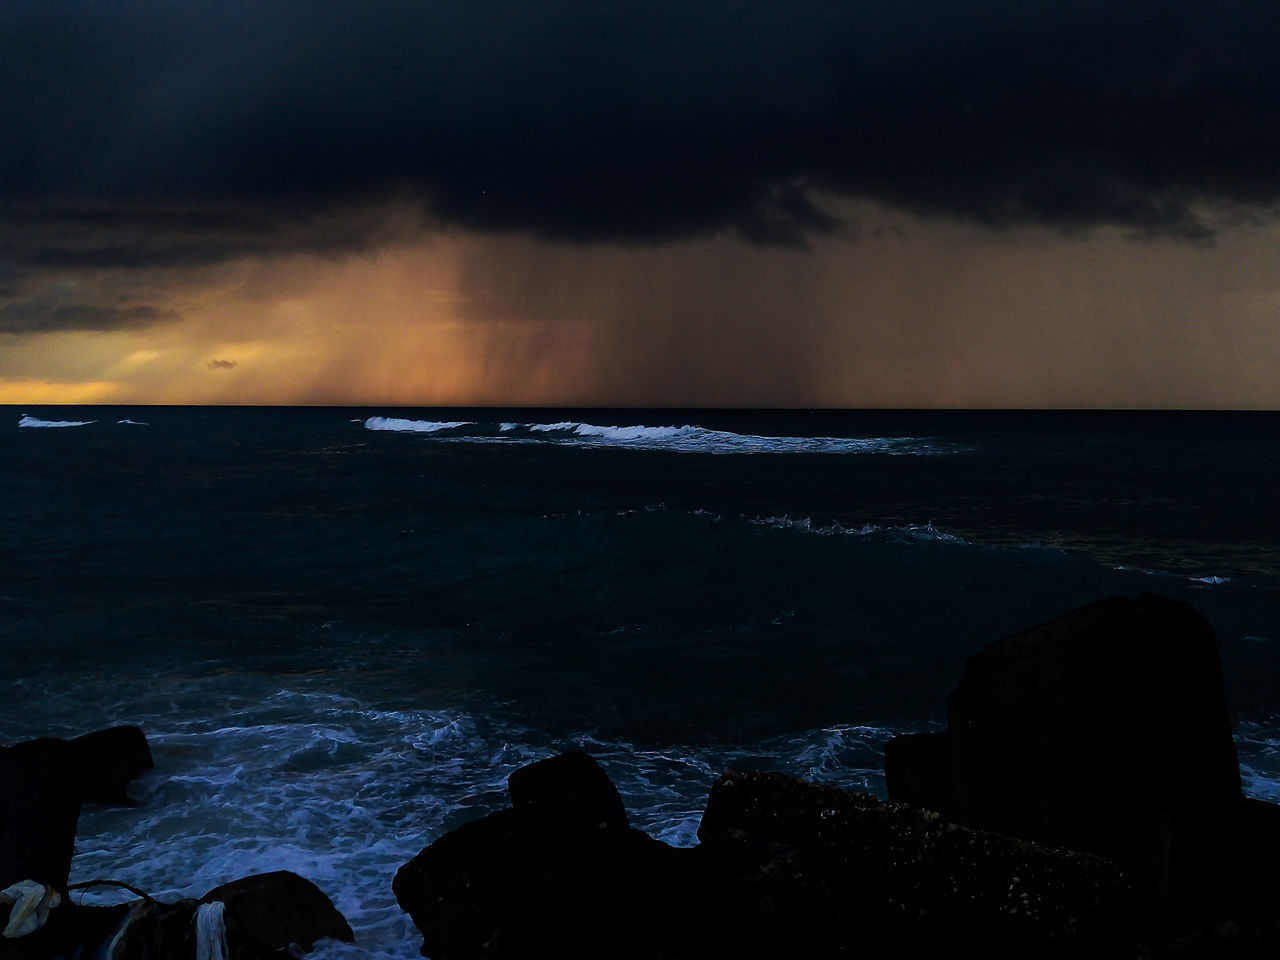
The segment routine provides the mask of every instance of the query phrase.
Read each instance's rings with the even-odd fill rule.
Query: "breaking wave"
[[[708,454],[789,454],[793,453],[838,454],[938,455],[957,452],[955,446],[915,437],[874,437],[868,438],[781,436],[768,436],[717,430],[695,425],[600,425],[576,421],[562,421],[553,423],[425,421],[375,416],[365,420],[365,429],[440,435],[441,439],[472,442],[549,443],[581,447],[593,447]]]
[[[18,427],[23,428],[61,428],[85,426],[97,422],[93,420],[85,421],[54,421],[44,420],[27,415],[23,415],[19,420]]]
[[[410,419],[375,416],[365,420],[364,425],[366,429],[378,431],[436,433],[441,431],[454,430],[458,428],[473,425],[473,422],[460,421],[448,422],[409,420]]]

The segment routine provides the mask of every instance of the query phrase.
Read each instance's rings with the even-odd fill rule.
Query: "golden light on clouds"
[[[1112,230],[1073,240],[1047,230],[992,231],[859,209],[863,236],[820,240],[810,250],[758,247],[727,238],[649,246],[551,244],[520,236],[434,235],[360,254],[249,260],[167,277],[163,294],[177,318],[130,330],[0,335],[0,403],[206,403],[444,405],[1280,407],[1280,266],[1273,254],[1280,232],[1268,225],[1222,235],[1214,244],[1131,240]]]

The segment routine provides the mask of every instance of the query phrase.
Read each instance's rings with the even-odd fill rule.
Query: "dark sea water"
[[[672,843],[691,844],[709,785],[727,767],[767,768],[882,795],[881,747],[894,733],[938,727],[966,657],[990,641],[1105,596],[1153,591],[1191,602],[1216,628],[1248,793],[1280,799],[1280,413],[759,412],[27,407],[0,416],[0,743],[136,722],[150,735],[159,769],[135,785],[139,809],[84,811],[72,879],[115,877],[161,896],[192,895],[251,872],[288,867],[318,882],[354,923],[358,944],[322,948],[328,957],[416,957],[419,938],[389,892],[395,868],[444,831],[505,804],[505,777],[520,764],[572,747],[591,751],[619,785],[635,824]]]

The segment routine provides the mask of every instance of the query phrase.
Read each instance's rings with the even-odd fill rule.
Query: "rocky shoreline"
[[[632,828],[619,793],[590,755],[571,752],[520,768],[507,781],[512,805],[440,836],[399,869],[391,886],[422,935],[421,954],[439,960],[549,956],[668,960],[712,956],[897,958],[965,952],[991,957],[1280,957],[1280,807],[1244,798],[1212,629],[1187,605],[1148,595],[1105,600],[994,643],[971,657],[949,703],[946,731],[897,737],[884,750],[889,801],[760,771],[727,771],[712,787],[694,848],[674,848]],[[295,874],[279,872],[241,878],[193,899],[164,904],[146,897],[113,907],[80,907],[67,895],[76,824],[82,802],[129,804],[128,783],[152,762],[143,731],[120,726],[72,740],[38,740],[0,749],[0,960],[271,957],[308,952],[322,938],[352,941],[352,929],[321,890]]]

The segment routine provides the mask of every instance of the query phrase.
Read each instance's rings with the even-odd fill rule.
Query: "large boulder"
[[[934,811],[950,817],[953,809],[952,760],[950,735],[944,731],[898,735],[885,744],[884,759],[885,785],[889,799]]]
[[[441,837],[400,868],[393,881],[394,895],[423,935],[422,954],[437,960],[470,960],[474,958],[552,955],[563,957],[651,957],[652,935],[645,922],[680,906],[673,888],[680,885],[677,863],[688,851],[677,851],[639,831],[623,827],[601,827],[601,819],[543,805],[528,805],[498,812],[467,824]]]
[[[136,805],[136,801],[128,796],[128,786],[145,771],[155,766],[145,734],[137,726],[116,726],[82,735],[72,740],[71,744],[77,752],[82,801],[129,806]]]
[[[84,735],[71,741],[45,737],[0,749],[0,889],[20,880],[33,880],[61,889],[67,884],[81,804],[86,801],[133,804],[127,793],[128,783],[153,763],[144,733],[136,727],[116,727]]]
[[[563,812],[572,812],[580,816],[584,822],[594,822],[601,828],[627,829],[629,823],[624,804],[615,786],[593,758],[584,752],[573,751],[525,765],[512,773],[508,779],[508,791],[514,807],[551,807]]]
[[[1243,797],[1213,631],[1207,622],[1187,605],[1150,594],[1134,598],[1112,597],[994,643],[970,658],[948,705],[952,813],[960,822],[1039,842],[1120,858],[1161,903],[1202,894],[1215,884],[1213,856]]]
[[[132,908],[128,903],[107,907],[80,906],[66,897],[50,912],[48,922],[35,932],[16,938],[0,938],[0,960],[46,960],[59,957],[94,957],[101,946],[105,945]],[[4,923],[5,911],[0,909],[0,924]]]
[[[61,890],[65,888],[69,874],[82,795],[76,774],[77,752],[65,740],[39,739],[0,749],[0,890],[21,880],[33,880]]]
[[[223,955],[242,960],[270,960],[307,953],[324,937],[351,943],[353,936],[348,923],[319,888],[295,874],[283,871],[242,878],[209,891],[201,900],[187,898],[172,902],[144,899],[108,907],[81,906],[66,900],[52,912],[46,926],[27,936],[10,940],[0,939],[0,960],[49,960],[56,957],[105,957],[112,960],[198,960],[219,952],[200,952],[202,936],[209,946],[221,941],[227,949]]]
[[[780,955],[885,957],[921,956],[966,946],[966,951],[988,957],[1132,956],[1137,942],[1133,892],[1116,864],[1090,855],[1041,847],[996,834],[957,826],[933,812],[798,780],[779,773],[730,772],[722,776],[713,787],[698,834],[708,858],[739,865],[740,874],[723,901],[735,912],[734,926],[749,933],[752,956]]]
[[[201,903],[224,902],[228,941],[235,943],[248,955],[269,955],[294,949],[309,952],[319,939],[330,938],[343,942],[353,942],[354,935],[347,921],[330,900],[315,884],[291,872],[278,871],[242,878],[215,888],[201,898]]]
[[[657,945],[671,938],[664,932],[666,920],[681,913],[683,893],[692,882],[689,850],[677,850],[629,827],[626,811],[616,788],[593,758],[583,752],[571,752],[521,767],[508,778],[508,791],[515,806],[471,822],[436,840],[396,872],[393,893],[423,935],[422,953],[437,960],[555,955],[562,958],[654,958]]]
[[[64,898],[61,904],[51,911],[47,923],[32,933],[12,939],[0,938],[0,960],[50,960],[56,958],[97,957],[109,960],[151,960],[156,957],[171,960],[195,960],[195,936],[192,922],[196,905],[194,900],[182,900],[175,904],[144,900],[110,906],[83,906]]]
[[[197,960],[197,936],[195,918],[198,905],[196,901],[185,898],[173,903],[152,900],[134,901],[121,921],[100,946],[108,960]]]
[[[0,889],[22,880],[33,880],[63,890],[68,880],[80,808],[83,800],[132,804],[126,793],[129,781],[136,777],[143,767],[151,765],[150,752],[142,731],[135,727],[118,727],[89,734],[71,741],[47,737],[0,748]]]

